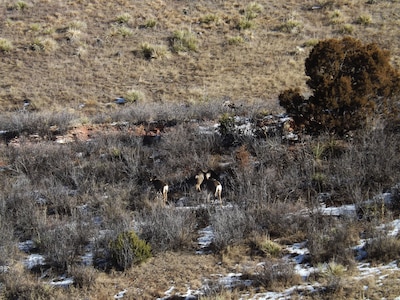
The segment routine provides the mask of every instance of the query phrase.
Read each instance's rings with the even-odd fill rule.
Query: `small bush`
[[[243,44],[244,42],[244,41],[243,37],[239,36],[235,36],[233,37],[229,37],[228,40],[228,44],[231,45],[236,45]]]
[[[138,218],[139,229],[140,231],[140,236],[151,244],[153,250],[159,252],[169,250],[175,250],[187,248],[191,245],[194,236],[196,221],[194,213],[190,211],[172,210],[157,206],[148,210],[143,210]]]
[[[232,114],[224,113],[219,119],[219,125],[218,129],[220,134],[223,135],[232,134],[235,128],[235,123],[234,116],[230,115]]]
[[[130,103],[139,102],[143,101],[145,98],[143,92],[134,89],[130,89],[132,90],[127,91],[124,97],[126,100],[126,101]]]
[[[117,16],[115,20],[118,24],[124,24],[128,23],[131,17],[132,16],[128,13],[124,13],[122,14]]]
[[[82,30],[81,32],[79,29],[69,28],[66,33],[66,36],[67,40],[72,41],[70,42],[75,42],[79,41],[80,38],[82,34]]]
[[[198,47],[198,42],[196,37],[195,34],[188,30],[178,30],[173,33],[173,35],[171,39],[170,38],[172,48],[174,52],[183,52],[196,51]]]
[[[284,22],[284,23],[277,27],[277,30],[286,33],[298,33],[301,28],[301,23],[298,21],[291,19]]]
[[[0,38],[0,51],[3,52],[8,52],[12,50],[13,49],[13,45],[12,45],[11,41],[8,41],[10,40],[4,38]]]
[[[354,228],[350,222],[344,222],[337,224],[330,224],[328,220],[319,220],[318,216],[314,216],[311,221],[308,234],[308,246],[310,254],[311,263],[314,265],[318,265],[320,263],[326,263],[333,260],[340,264],[347,266],[354,266],[354,257],[351,247],[358,242],[358,231]],[[321,224],[314,224],[316,223],[325,222]]]
[[[125,38],[133,35],[133,31],[132,29],[128,27],[123,23],[122,25],[115,25],[111,27],[108,31],[108,36],[111,37],[121,36]]]
[[[82,289],[82,288],[86,289],[90,289],[91,288],[95,285],[98,274],[97,270],[90,266],[74,265],[76,266],[73,266],[69,273],[69,275],[73,277],[74,283],[73,283],[75,287]]]
[[[341,264],[335,262],[335,261],[331,261],[328,263],[318,265],[318,269],[320,270],[320,274],[325,277],[342,277],[347,272],[347,268]]]
[[[252,21],[245,17],[243,17],[238,21],[237,28],[239,30],[243,30],[250,29],[254,27],[254,23]]]
[[[209,14],[205,15],[200,18],[200,22],[205,24],[216,23],[219,21],[219,17],[217,15],[213,14]]]
[[[256,228],[255,224],[254,219],[250,213],[237,207],[235,207],[228,211],[217,211],[211,215],[210,219],[211,225],[214,230],[214,236],[213,245],[216,250],[221,252],[229,246],[239,244],[244,242],[248,237]]]
[[[351,35],[353,34],[355,29],[354,29],[353,25],[349,24],[344,24],[343,27],[342,25],[338,31],[338,33],[345,35]]]
[[[110,255],[114,265],[121,270],[125,270],[136,264],[144,262],[152,256],[151,251],[151,246],[137,236],[135,232],[131,231],[123,232],[117,235],[116,239],[110,243],[109,247]]]
[[[254,2],[247,4],[246,8],[240,11],[243,16],[239,19],[235,22],[237,22],[236,27],[239,30],[243,30],[252,29],[255,25],[254,21],[253,20],[257,18],[261,12],[262,12],[263,8],[260,4]]]
[[[154,59],[166,57],[168,52],[167,48],[165,46],[159,45],[152,45],[148,43],[142,43],[140,46],[141,49],[140,50],[144,57],[145,58],[151,60],[149,59]]]
[[[14,5],[14,9],[21,11],[23,11],[29,8],[29,6],[27,2],[20,0],[21,1],[17,1]]]
[[[37,280],[35,281],[31,279],[30,281],[27,279],[26,274],[18,274],[23,277],[18,277],[14,274],[10,275],[9,273],[5,276],[0,274],[0,281],[3,283],[0,295],[4,300],[27,299],[53,299],[57,298],[57,294],[51,286],[42,284],[41,282]],[[4,280],[1,278],[4,277]]]
[[[368,241],[365,247],[367,254],[367,259],[374,262],[384,263],[388,263],[399,258],[400,241],[399,237],[394,236],[390,236],[380,233],[379,236],[373,238]]]
[[[83,254],[84,248],[87,244],[89,240],[89,236],[90,232],[88,224],[78,223],[71,223],[69,224],[61,224],[55,228],[49,228],[47,227],[39,228],[39,232],[36,241],[41,252],[45,257],[47,263],[61,272],[69,271],[71,266],[74,264],[78,256]]]
[[[157,21],[153,19],[149,19],[148,21],[147,19],[144,25],[145,28],[152,28],[156,27],[157,23]]]
[[[7,265],[14,259],[13,255],[17,252],[16,249],[16,242],[14,238],[14,229],[11,222],[7,222],[7,216],[4,211],[0,211],[0,234],[2,238],[0,249],[0,268]]]
[[[259,266],[256,275],[250,275],[249,278],[253,280],[255,286],[262,287],[269,290],[272,289],[279,289],[295,285],[300,283],[301,279],[299,275],[295,273],[294,265],[285,261],[281,260],[275,261],[267,261],[263,264]]]
[[[248,4],[245,9],[245,15],[248,20],[256,19],[263,10],[263,6],[261,4],[254,2],[252,2]]]
[[[254,247],[256,251],[261,253],[267,257],[277,258],[278,257],[282,254],[282,246],[279,244],[271,240],[269,236],[259,236],[254,239]]]
[[[85,22],[78,20],[74,20],[76,21],[72,21],[68,26],[68,28],[78,30],[83,30],[87,29],[87,24]]]
[[[57,41],[51,38],[36,38],[31,44],[30,46],[31,50],[41,52],[49,53],[53,52],[59,48]]]
[[[119,35],[123,37],[128,37],[133,35],[133,33],[132,29],[129,28],[125,26],[122,26],[118,27],[117,31],[118,35]]]
[[[356,23],[362,25],[366,26],[371,24],[372,23],[372,19],[371,15],[368,15],[364,14],[362,15],[361,15],[357,18]]]

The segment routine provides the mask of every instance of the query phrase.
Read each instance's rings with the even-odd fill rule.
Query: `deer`
[[[150,183],[151,181],[153,185],[155,190],[159,193],[162,193],[164,206],[165,204],[166,206],[168,195],[168,193],[169,187],[167,183],[154,177],[152,178],[150,178]]]
[[[222,196],[221,198],[222,190],[222,184],[216,179],[211,177],[211,172],[207,171],[208,172],[201,171],[195,176],[196,182],[196,186],[195,184],[196,191],[200,192],[201,190],[201,185],[205,186],[206,190],[210,192],[214,193],[214,197],[218,198],[220,202],[221,207],[222,205]],[[207,203],[209,198],[207,194]]]
[[[204,171],[200,171],[195,177],[196,181],[196,185],[195,186],[196,191],[200,192],[201,190],[201,185],[203,182],[205,178],[205,173]]]

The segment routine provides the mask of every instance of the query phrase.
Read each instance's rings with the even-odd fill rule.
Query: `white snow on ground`
[[[309,252],[306,241],[300,243],[296,243],[285,247],[285,252],[290,253],[283,258],[291,262],[295,262],[295,271],[304,279],[304,284],[291,287],[281,292],[273,292],[259,293],[251,296],[244,293],[240,299],[255,300],[282,300],[291,299],[294,294],[298,294],[306,291],[311,292],[320,286],[318,283],[311,283],[307,281],[311,273],[318,271],[313,267],[305,263],[305,259]],[[360,280],[369,276],[374,276],[383,274],[377,279],[382,281],[388,275],[383,275],[384,271],[400,272],[400,268],[397,265],[397,260],[389,264],[375,267],[371,267],[369,263],[359,262],[358,267],[360,275],[355,278]],[[326,207],[323,203],[318,209],[323,215],[340,217],[338,216],[356,217],[356,205],[345,205],[337,207]],[[245,281],[241,280],[241,273],[230,273],[225,276],[221,275],[217,282],[227,288],[233,288],[239,285],[251,286],[251,281]],[[200,250],[195,253],[201,254],[203,248],[207,248],[212,242],[214,235],[211,225],[199,231],[199,237],[198,242]],[[391,236],[396,236],[400,231],[400,218],[385,225],[381,225],[382,230],[391,230],[387,233]],[[358,246],[357,244],[354,248],[358,253],[357,260],[365,259],[366,253],[364,249],[366,241],[362,240]],[[186,299],[194,299],[195,295],[199,295],[199,291],[192,291],[188,290],[188,294],[182,295]],[[171,295],[173,288],[165,293],[166,297],[157,299],[159,300],[168,299]],[[391,203],[387,194],[381,194],[386,204]]]
[[[49,282],[49,284],[53,286],[66,287],[71,286],[69,285],[73,284],[73,278],[69,278],[61,276],[62,277],[60,277]]]
[[[297,295],[303,291],[313,292],[320,284],[308,282],[309,275],[317,270],[306,263],[306,258],[309,253],[307,246],[307,241],[285,246],[284,251],[289,254],[283,257],[289,262],[295,263],[295,271],[304,279],[304,284],[291,287],[281,292],[270,292],[255,294],[256,295],[243,294],[240,299],[255,300],[282,300],[291,299],[294,293]],[[397,266],[398,262],[394,261],[386,265],[371,267],[369,263],[363,262],[361,260],[365,258],[367,254],[364,249],[367,240],[361,240],[359,245],[353,247],[357,252],[356,258],[359,262],[358,266],[359,274],[355,279],[363,279],[370,276],[378,277],[377,284],[381,284],[387,275],[387,272],[400,272],[400,268]],[[45,264],[45,260],[43,256],[39,254],[28,254],[35,246],[33,241],[28,241],[19,244],[19,249],[27,253],[27,257],[24,261],[25,266],[30,269],[36,266]],[[317,210],[326,216],[352,216],[356,217],[356,209],[355,205],[345,205],[338,207],[326,207],[323,203]],[[208,226],[199,230],[199,235],[198,242],[199,248],[195,253],[201,255],[209,253],[208,249],[214,239],[214,234],[212,226]],[[233,288],[239,285],[244,285],[251,286],[252,282],[248,280],[245,281],[241,279],[242,273],[231,273],[226,275],[220,274],[214,274],[218,278],[218,283],[227,288]],[[400,232],[400,218],[382,226],[377,227],[390,236],[397,236]],[[203,295],[207,287],[205,286],[200,290],[192,290],[188,284],[186,293],[178,295],[188,300],[195,299],[200,295]],[[61,277],[48,283],[54,286],[70,286],[73,282],[73,278]],[[91,248],[89,245],[86,253],[82,258],[82,263],[89,266],[92,262]],[[165,292],[165,297],[157,299],[164,300],[174,295],[175,287],[173,286]],[[114,299],[123,299],[129,289],[125,289],[114,295]],[[386,204],[391,202],[388,195],[382,194],[382,198]],[[233,204],[228,204],[224,209],[228,209]],[[400,300],[399,297],[394,300]],[[365,289],[369,289],[366,285]]]
[[[211,244],[214,237],[214,233],[212,228],[210,225],[200,230],[199,232],[200,238],[199,236],[198,241],[199,247],[200,249],[196,251],[196,254],[204,254],[208,253],[208,250],[207,249]]]
[[[29,269],[31,269],[37,266],[44,265],[45,265],[45,260],[43,256],[39,254],[30,254],[24,261],[24,265]]]
[[[293,261],[296,263],[295,266],[295,270],[301,277],[304,281],[306,281],[311,273],[315,271],[315,269],[304,262],[306,257],[309,253],[309,251],[307,247],[306,249],[307,241],[304,241],[304,242],[286,246],[285,250],[290,253],[283,258],[289,261]]]
[[[114,299],[122,299],[127,291],[129,290],[125,289],[124,290],[119,292],[115,295],[114,294]]]

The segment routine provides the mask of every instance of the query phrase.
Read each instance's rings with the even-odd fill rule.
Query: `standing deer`
[[[203,182],[205,178],[205,173],[204,171],[200,171],[195,177],[196,181],[196,186],[195,184],[196,191],[200,192],[201,190],[201,185]]]
[[[195,187],[198,192],[202,191],[201,190],[201,185],[205,186],[205,187],[208,192],[212,192],[214,195],[214,197],[218,198],[220,202],[221,207],[222,205],[222,196],[221,198],[222,190],[222,186],[220,182],[216,179],[211,177],[211,172],[205,172],[201,171],[194,177],[197,181]],[[207,203],[209,199],[209,195],[207,195]]]
[[[168,191],[169,187],[168,184],[163,181],[158,179],[155,177],[154,177],[150,179],[150,182],[152,182],[155,189],[157,193],[162,193],[164,205],[166,205],[167,200],[168,196]]]

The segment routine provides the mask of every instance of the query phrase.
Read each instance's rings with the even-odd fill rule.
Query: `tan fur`
[[[199,172],[195,177],[195,178],[197,181],[195,186],[196,190],[196,191],[200,192],[201,190],[201,184],[203,183],[204,179],[204,172]]]
[[[162,193],[163,197],[164,206],[165,205],[166,205],[168,197],[168,192],[169,188],[168,184],[161,180],[155,178],[151,178],[150,180],[153,184],[154,187],[156,191]]]
[[[215,198],[218,198],[220,202],[221,207],[222,205],[222,185],[219,181],[214,178],[211,178],[211,173],[206,173],[202,171],[195,176],[195,177],[197,181],[195,186],[197,191],[200,192],[201,190],[201,185],[204,184],[207,190],[208,191],[213,193]]]

